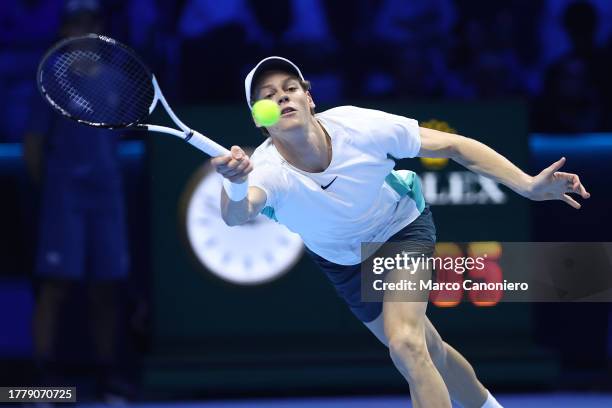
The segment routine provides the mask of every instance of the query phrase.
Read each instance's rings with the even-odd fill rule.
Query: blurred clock
[[[189,248],[199,263],[207,270],[223,280],[236,284],[245,285],[259,284],[275,280],[289,270],[301,257],[303,246],[301,238],[282,225],[275,222],[262,215],[243,225],[231,227],[227,226],[221,217],[220,202],[220,193],[222,186],[222,177],[216,173],[210,165],[206,164],[194,173],[182,197],[182,221]]]

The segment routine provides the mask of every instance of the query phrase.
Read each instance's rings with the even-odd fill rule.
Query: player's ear
[[[315,104],[311,94],[310,91],[307,91],[306,93],[308,100],[310,108],[313,109],[316,107],[316,104]]]

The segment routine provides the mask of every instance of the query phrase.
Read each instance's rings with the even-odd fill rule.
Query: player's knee
[[[389,350],[391,357],[396,364],[400,363],[405,366],[409,366],[418,364],[427,358],[428,354],[424,337],[416,330],[403,329],[396,332],[389,336]]]

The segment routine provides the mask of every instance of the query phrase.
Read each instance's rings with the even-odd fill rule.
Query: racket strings
[[[67,94],[70,99],[88,113],[93,113],[93,106],[84,96],[80,95],[79,91],[71,85],[71,82],[69,81],[67,72],[76,60],[84,58],[88,58],[95,61],[99,60],[99,55],[90,51],[85,52],[80,50],[76,50],[65,54],[60,55],[54,66],[54,74],[57,80],[59,87]]]
[[[130,57],[121,64],[121,68],[129,80],[127,81],[128,88],[125,93],[123,107],[130,109],[130,110],[135,108],[139,113],[143,111],[147,113],[153,98],[153,93],[151,85],[151,78],[148,74],[143,75],[143,71],[142,66]],[[115,53],[113,62],[123,57],[120,53]],[[147,88],[139,85],[143,83],[147,83]],[[125,110],[122,112],[129,116],[129,111]]]
[[[41,88],[62,112],[75,119],[99,126],[126,126],[139,121],[147,115],[154,96],[150,73],[137,57],[127,49],[115,44],[95,38],[85,38],[70,42],[54,52],[43,65],[43,71],[40,77]]]

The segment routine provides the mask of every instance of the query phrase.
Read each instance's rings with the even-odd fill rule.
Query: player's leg
[[[387,291],[382,312],[384,332],[391,358],[396,367],[408,382],[410,387],[411,397],[414,407],[450,408],[451,404],[448,390],[440,373],[436,367],[428,350],[426,338],[426,301],[400,301]],[[430,278],[432,272],[427,268],[419,267],[413,274],[406,270],[397,270],[390,272],[386,279],[389,282],[398,282],[405,279],[418,280],[426,280]]]
[[[477,378],[474,369],[470,364],[460,353],[447,343],[443,341],[441,337],[429,319],[427,317],[426,322],[426,338],[430,347],[432,357],[436,366],[442,375],[453,398],[467,408],[473,407],[478,408],[482,407],[486,400],[488,393],[486,389]]]
[[[433,362],[440,373],[448,389],[452,399],[456,401],[466,408],[478,408],[482,407],[487,397],[487,391],[483,385],[479,382],[472,367],[463,356],[447,343],[443,341],[441,337],[429,319],[425,317],[425,333],[427,348]],[[383,315],[381,314],[378,318],[365,324],[372,333],[384,344],[388,346],[388,340],[385,335],[384,328]]]
[[[398,368],[408,381],[415,408],[422,407],[450,407],[449,396],[443,381],[432,362],[427,352],[423,326],[426,304],[414,302],[410,304],[406,303],[409,314],[403,311],[397,313],[393,312],[393,306],[387,307],[387,312],[396,317],[388,319],[388,327],[392,334],[383,332],[386,344],[390,344],[391,357]],[[325,273],[335,288],[338,294],[347,304],[351,310],[360,321],[365,322],[371,321],[379,315],[384,315],[386,303],[381,307],[381,302],[362,302],[361,297],[361,265],[355,265],[346,266],[332,263],[307,250],[311,257]],[[416,378],[412,378],[414,373],[418,374]]]

